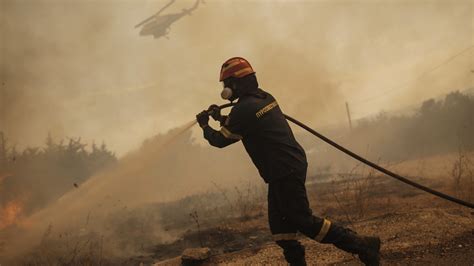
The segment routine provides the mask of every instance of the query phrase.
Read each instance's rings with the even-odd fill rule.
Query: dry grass
[[[242,183],[241,187],[223,188],[215,184],[215,190],[185,198],[179,201],[143,208],[142,215],[135,218],[133,223],[127,223],[129,227],[119,227],[128,232],[124,236],[125,242],[142,242],[144,251],[148,250],[146,245],[157,244],[168,245],[166,241],[151,237],[145,240],[144,235],[151,230],[147,225],[139,224],[136,220],[143,220],[152,213],[158,213],[157,218],[151,221],[157,223],[180,236],[195,234],[198,246],[208,242],[210,232],[217,228],[233,231],[238,224],[246,224],[247,228],[239,228],[243,233],[236,232],[235,236],[242,235],[255,236],[255,228],[261,228],[260,234],[269,234],[266,228],[266,219],[261,217],[266,210],[266,186],[256,186],[251,183]],[[357,229],[359,224],[388,215],[396,215],[401,209],[415,206],[420,198],[427,198],[424,194],[403,184],[383,176],[379,176],[373,170],[357,165],[347,173],[332,176],[330,181],[308,185],[308,193],[311,197],[311,206],[315,212],[339,222],[344,221],[352,227]],[[51,225],[45,232],[40,245],[21,261],[25,265],[110,265],[127,264],[123,258],[116,260],[108,251],[107,240],[103,235],[88,231],[76,231],[59,234]],[[452,166],[452,178],[445,178],[443,183],[456,185],[456,191],[462,191],[464,197],[472,197],[472,160],[469,154],[462,154],[456,157]],[[427,186],[434,186],[436,179],[423,180]],[[429,169],[431,159],[425,159],[423,167]],[[414,174],[419,174],[421,167],[413,167]],[[144,226],[138,235],[129,232],[139,230],[139,226]],[[436,200],[433,204],[448,204],[441,200]],[[129,216],[138,216],[136,212],[131,212]],[[186,247],[181,244],[175,247],[179,249]],[[264,241],[271,241],[256,235]],[[244,230],[254,230],[248,233]],[[254,241],[244,239],[239,241]],[[120,234],[119,230],[114,233]]]
[[[106,260],[103,253],[104,239],[101,235],[92,233],[84,234],[81,232],[67,232],[56,235],[53,231],[53,226],[50,225],[46,230],[38,247],[32,252],[23,258],[21,264],[24,265],[109,265],[112,263]]]
[[[451,173],[452,179],[452,187],[454,195],[460,198],[468,201],[472,201],[474,196],[473,194],[474,190],[473,175],[474,177],[474,156],[462,149],[462,146],[460,146],[456,157],[453,162]]]

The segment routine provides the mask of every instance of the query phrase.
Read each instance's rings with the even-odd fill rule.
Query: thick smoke
[[[473,1],[376,2],[372,1],[207,1],[194,12],[172,24],[168,38],[139,37],[134,25],[166,4],[161,1],[9,1],[1,1],[1,52],[0,129],[19,147],[42,143],[49,132],[56,138],[80,136],[87,140],[104,140],[123,157],[118,167],[99,174],[48,208],[31,217],[26,238],[18,238],[15,247],[20,247],[23,242],[35,243],[51,221],[60,226],[72,225],[70,219],[87,216],[92,209],[106,215],[120,198],[130,208],[149,202],[169,200],[207,188],[212,177],[233,183],[241,177],[255,177],[256,173],[241,147],[197,155],[197,160],[179,164],[179,154],[193,151],[189,138],[178,138],[180,145],[168,146],[153,142],[136,152],[126,153],[137,148],[145,139],[185,123],[210,104],[219,102],[218,72],[221,62],[235,55],[246,57],[255,68],[261,87],[274,94],[285,112],[313,126],[346,123],[345,102],[349,102],[355,118],[383,109],[397,109],[445,92],[474,86],[472,71],[472,50],[417,80],[417,76],[465,48],[473,45]],[[191,0],[178,2],[169,8],[169,12],[177,12],[194,4]],[[224,162],[219,165],[209,165],[216,156]],[[101,218],[96,218],[97,231],[102,227]],[[200,133],[194,132],[200,144]]]
[[[158,135],[145,141],[140,149],[125,156],[114,166],[100,172],[64,195],[56,201],[21,221],[14,237],[7,239],[8,246],[0,255],[0,259],[12,257],[27,251],[40,243],[45,231],[54,228],[54,234],[70,234],[76,232],[99,233],[105,237],[106,244],[103,248],[111,253],[120,243],[132,241],[123,236],[129,231],[138,230],[134,227],[126,224],[130,210],[139,210],[134,214],[139,214],[140,207],[150,204],[175,200],[190,194],[206,192],[215,184],[225,187],[238,185],[249,180],[257,184],[257,174],[243,154],[241,147],[236,146],[227,153],[223,153],[216,149],[205,149],[194,143],[189,130],[197,122],[193,121],[162,135]],[[149,234],[144,231],[141,241],[146,241],[145,237],[153,235],[155,241],[176,236],[162,230],[156,218]],[[158,215],[155,209],[148,209],[147,213],[137,218],[145,220]],[[131,245],[131,250],[122,250],[114,255],[126,256],[133,254],[135,246]],[[126,229],[116,230],[122,224],[127,225]]]
[[[196,112],[219,100],[218,68],[225,59],[237,55],[247,57],[255,67],[262,87],[276,95],[285,111],[317,125],[345,121],[344,101],[349,101],[356,117],[377,111],[381,108],[399,108],[435,94],[472,85],[472,53],[468,53],[417,83],[384,95],[384,91],[411,79],[455,53],[472,44],[472,2],[466,0],[449,3],[442,1],[411,3],[396,1],[377,3],[370,1],[341,2],[337,1],[298,2],[236,1],[208,1],[196,11],[172,24],[168,38],[158,39],[139,37],[134,25],[163,6],[163,1],[94,1],[2,1],[2,60],[0,65],[2,78],[2,129],[19,145],[40,143],[50,131],[54,137],[81,136],[87,139],[106,140],[120,155],[136,146],[145,138],[190,120]],[[177,12],[190,7],[195,1],[178,1],[162,14]],[[373,96],[379,96],[374,102],[362,102]]]

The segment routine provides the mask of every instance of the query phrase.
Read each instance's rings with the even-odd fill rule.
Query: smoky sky
[[[145,138],[192,120],[195,114],[212,103],[220,102],[218,74],[221,63],[231,56],[245,56],[255,68],[261,87],[273,93],[285,112],[315,126],[345,122],[345,101],[349,102],[355,118],[378,112],[382,109],[396,110],[452,90],[461,90],[473,86],[473,50],[468,51],[446,65],[410,83],[417,76],[462,50],[473,45],[473,1],[442,1],[205,1],[192,15],[184,17],[171,25],[167,38],[140,37],[134,25],[160,9],[168,1],[79,1],[29,0],[17,1],[3,0],[1,4],[1,58],[0,129],[6,132],[13,145],[41,145],[49,131],[55,138],[82,137],[87,141],[104,141],[120,154],[136,147]],[[192,6],[194,1],[181,0],[165,10],[163,14],[177,13]]]
[[[139,146],[143,140],[193,120],[195,114],[213,103],[223,103],[219,96],[221,85],[218,80],[220,66],[228,57],[239,56],[247,58],[255,69],[261,87],[274,95],[285,112],[314,127],[346,122],[345,102],[348,102],[355,118],[385,110],[397,110],[449,91],[473,87],[473,49],[469,50],[447,64],[419,77],[448,58],[473,45],[473,1],[233,1],[205,1],[192,15],[184,17],[171,25],[167,38],[140,37],[135,25],[164,6],[168,1],[114,1],[104,0],[76,1],[32,0],[1,2],[1,51],[0,130],[5,131],[11,143],[20,146],[42,144],[49,131],[54,138],[81,137],[87,141],[104,141],[121,155]],[[74,216],[83,217],[109,194],[111,199],[121,198],[131,206],[151,202],[168,200],[209,188],[211,178],[230,185],[239,178],[258,175],[240,145],[225,151],[210,149],[204,153],[185,138],[171,146],[149,145],[121,158],[117,167],[97,174],[50,206],[30,217],[33,224],[29,233],[35,235],[21,240],[40,239],[46,225],[55,217],[55,223],[69,225]],[[163,14],[176,13],[193,5],[194,1],[181,0],[169,8]],[[194,150],[195,159],[180,155]],[[209,158],[219,158],[218,168]],[[104,206],[111,207],[116,202],[107,202]]]

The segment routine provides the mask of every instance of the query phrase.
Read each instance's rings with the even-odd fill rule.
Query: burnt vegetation
[[[93,174],[113,164],[117,161],[115,154],[108,149],[105,143],[99,146],[93,143],[89,146],[79,138],[72,138],[65,140],[55,141],[49,134],[43,147],[30,147],[20,150],[8,143],[7,136],[0,134],[1,139],[0,144],[0,207],[4,207],[11,201],[21,201],[23,215],[45,206],[70,190],[78,187]]]

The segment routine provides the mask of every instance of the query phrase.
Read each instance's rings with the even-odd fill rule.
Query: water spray
[[[365,164],[384,174],[396,179],[404,183],[431,194],[444,199],[458,204],[469,208],[474,209],[474,203],[469,202],[456,198],[420,184],[400,175],[393,172],[363,157],[344,147],[327,137],[318,132],[301,122],[294,118],[284,114],[285,118],[289,121],[297,125],[323,141],[356,160]],[[219,109],[223,109],[234,106],[236,104],[231,102],[231,103],[224,104],[219,106],[218,105]],[[208,110],[209,115],[211,115],[213,111]]]

